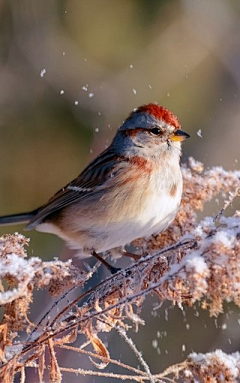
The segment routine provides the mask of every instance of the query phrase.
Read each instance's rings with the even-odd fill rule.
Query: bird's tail
[[[37,214],[38,210],[39,209],[33,210],[35,211],[25,213],[9,215],[5,216],[0,216],[0,226],[8,226],[18,224],[22,224],[27,223]]]

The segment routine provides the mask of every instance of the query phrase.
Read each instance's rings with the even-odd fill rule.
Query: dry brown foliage
[[[211,316],[215,316],[222,312],[224,300],[232,301],[240,307],[240,211],[235,211],[232,216],[224,216],[225,210],[240,193],[240,171],[226,171],[217,167],[205,171],[202,164],[190,159],[188,167],[183,165],[184,190],[181,208],[173,224],[163,234],[152,237],[150,240],[142,239],[135,241],[135,245],[143,249],[144,254],[139,261],[109,277],[102,282],[78,296],[56,314],[55,309],[66,295],[77,286],[84,286],[94,271],[80,271],[67,262],[58,261],[44,262],[38,258],[26,258],[27,239],[21,235],[6,235],[0,238],[0,303],[5,310],[0,328],[0,380],[8,383],[13,382],[16,373],[21,372],[21,383],[26,380],[26,369],[34,367],[38,370],[39,382],[43,382],[44,375],[51,382],[61,382],[64,371],[81,375],[101,376],[123,380],[159,382],[193,382],[197,379],[201,382],[216,382],[220,381],[237,382],[240,374],[240,354],[226,355],[220,350],[207,354],[192,354],[183,363],[170,367],[165,371],[157,375],[152,375],[148,366],[127,333],[129,322],[133,324],[137,332],[140,325],[144,324],[141,318],[141,310],[143,302],[150,293],[156,295],[161,304],[165,299],[181,305],[191,305],[200,300],[202,307],[209,310]],[[100,338],[100,333],[114,330],[126,341],[137,357],[142,368],[134,368],[112,359]],[[47,288],[51,294],[60,296],[53,307],[43,312],[41,321],[35,325],[29,319],[29,312],[33,297],[33,290],[37,288]],[[98,370],[92,370],[67,368],[59,366],[56,351],[62,349],[88,356]],[[219,195],[223,196],[225,200],[223,207],[216,217],[206,217],[200,223],[197,219],[197,211],[203,209],[204,203]],[[120,374],[98,371],[105,368],[108,364],[118,365],[125,373]],[[80,334],[84,334],[86,341],[81,347],[72,345]],[[22,335],[22,341],[16,341],[20,330]],[[92,351],[86,351],[86,345],[92,345]]]

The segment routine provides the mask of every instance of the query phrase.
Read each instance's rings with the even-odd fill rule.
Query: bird
[[[150,103],[134,109],[118,129],[109,147],[99,155],[82,171],[78,177],[61,189],[45,204],[30,212],[4,216],[0,217],[0,226],[27,223],[26,230],[36,229],[38,231],[54,234],[66,241],[70,248],[76,249],[81,256],[94,256],[108,267],[112,274],[118,270],[105,261],[99,254],[121,247],[122,248],[136,239],[146,237],[160,233],[166,229],[174,219],[181,202],[183,183],[180,165],[181,147],[181,142],[191,136],[182,130],[178,118],[168,109],[156,103]]]

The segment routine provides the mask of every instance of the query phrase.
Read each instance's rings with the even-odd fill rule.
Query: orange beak
[[[183,141],[188,138],[190,137],[190,135],[181,130],[177,129],[179,130],[176,130],[170,138],[173,141]]]

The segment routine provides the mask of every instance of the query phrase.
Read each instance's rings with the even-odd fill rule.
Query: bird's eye
[[[161,129],[156,127],[154,129],[153,127],[150,131],[150,133],[156,136],[160,135],[161,133]]]

